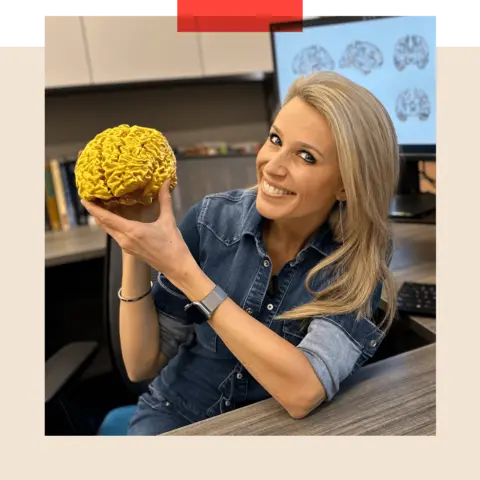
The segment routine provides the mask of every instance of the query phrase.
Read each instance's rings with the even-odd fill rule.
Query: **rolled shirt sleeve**
[[[331,400],[339,390],[341,382],[363,365],[374,355],[385,336],[384,332],[368,318],[364,317],[358,318],[354,314],[336,315],[315,318],[310,322],[307,333],[297,346],[305,355],[322,384],[326,392],[327,400]],[[375,304],[379,300],[375,299]]]
[[[341,382],[350,375],[361,356],[362,352],[356,343],[346,335],[342,329],[330,322],[321,318],[312,320],[309,326],[308,333],[297,347],[304,353],[322,384],[326,392],[327,400],[331,400],[339,390]]]

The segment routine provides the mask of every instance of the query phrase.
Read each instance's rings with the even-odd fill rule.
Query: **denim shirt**
[[[355,371],[373,355],[385,334],[368,318],[357,319],[354,314],[325,316],[311,319],[307,329],[302,329],[302,322],[297,320],[274,320],[274,316],[314,299],[305,288],[305,277],[310,270],[338,247],[327,223],[319,229],[311,242],[283,267],[277,276],[277,287],[272,295],[267,289],[272,271],[272,263],[266,251],[262,236],[264,220],[256,208],[256,190],[235,190],[206,196],[188,211],[179,226],[182,235],[196,261],[209,278],[221,287],[235,303],[264,325],[298,348],[304,353],[325,389],[328,401],[332,399],[345,378]],[[182,415],[193,423],[270,397],[267,391],[246,370],[207,322],[199,325],[192,323],[184,309],[189,299],[160,273],[153,290],[154,300],[158,312],[162,338],[161,350],[171,359],[149,388],[169,400]],[[331,279],[322,271],[311,284],[315,291],[326,287]],[[371,298],[374,311],[380,301],[381,289],[380,284]]]

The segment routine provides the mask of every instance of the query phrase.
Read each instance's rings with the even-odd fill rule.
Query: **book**
[[[61,230],[61,226],[56,198],[54,189],[52,176],[50,168],[50,164],[47,162],[45,165],[45,195],[46,207],[48,219],[48,223],[52,230]]]
[[[58,209],[60,220],[61,228],[66,231],[70,230],[70,225],[65,196],[64,188],[61,174],[60,163],[57,158],[50,160],[50,166],[52,174],[53,183]]]
[[[74,199],[75,191],[72,192],[72,190],[69,184],[67,176],[67,171],[68,167],[64,162],[60,162],[60,169],[66,204],[68,217],[70,228],[74,228],[78,225],[77,220],[76,212],[74,206]]]

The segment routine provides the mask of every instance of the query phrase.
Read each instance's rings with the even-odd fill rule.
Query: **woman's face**
[[[273,220],[298,220],[317,224],[325,219],[335,202],[342,194],[342,183],[337,158],[335,141],[325,118],[314,108],[299,98],[294,98],[283,107],[276,118],[265,143],[258,154],[256,163],[258,188],[257,209],[263,217]]]

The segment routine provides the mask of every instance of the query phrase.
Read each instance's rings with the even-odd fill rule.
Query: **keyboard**
[[[405,282],[400,289],[398,293],[398,298],[397,307],[400,312],[412,315],[421,316],[436,317],[436,284],[427,284],[421,283]]]

